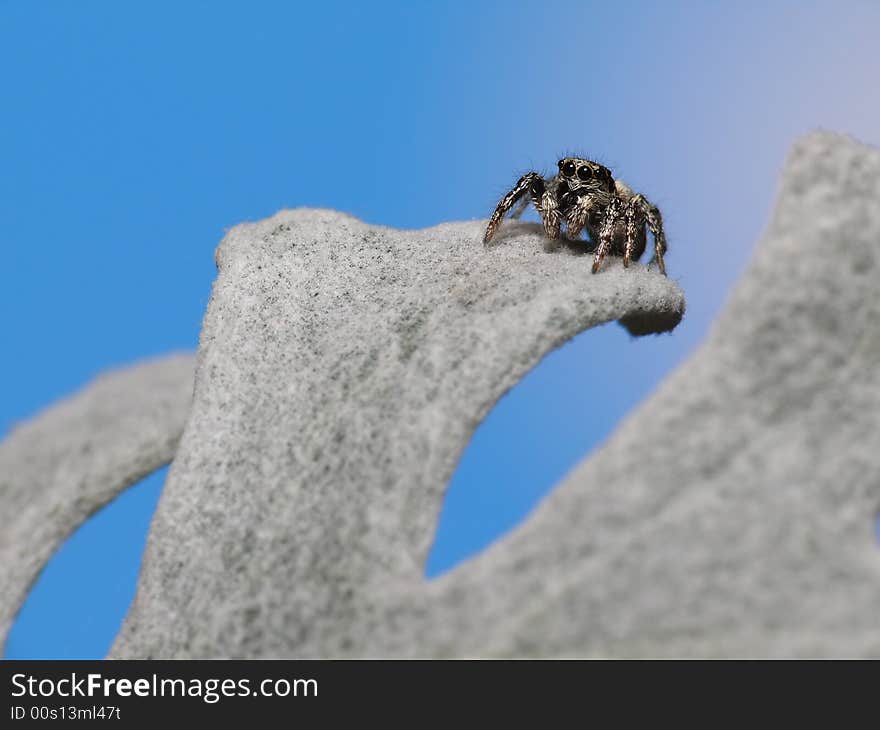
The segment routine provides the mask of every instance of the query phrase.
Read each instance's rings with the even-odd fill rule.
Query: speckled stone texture
[[[550,350],[586,328],[620,318],[655,331],[670,330],[682,316],[685,298],[675,282],[637,264],[625,272],[617,259],[592,276],[591,257],[568,246],[548,253],[538,225],[508,222],[491,248],[481,245],[482,222],[446,224],[415,232],[370,226],[342,214],[320,210],[294,210],[231,230],[216,252],[219,271],[203,326],[193,411],[159,505],[145,555],[138,594],[113,652],[115,656],[180,657],[246,657],[361,654],[372,639],[360,631],[384,611],[388,600],[425,591],[424,566],[447,483],[470,436],[491,406]],[[407,652],[425,651],[425,644],[412,644]]]
[[[880,152],[838,135],[818,132],[797,142],[786,165],[772,223],[706,342],[514,531],[441,579],[426,581],[422,571],[446,485],[462,448],[489,407],[552,347],[585,328],[614,318],[667,330],[680,314],[684,299],[674,283],[640,267],[623,272],[618,261],[597,277],[588,275],[589,259],[566,250],[547,254],[534,227],[510,224],[493,249],[481,249],[479,224],[452,224],[417,232],[380,229],[326,211],[293,211],[232,230],[216,253],[220,270],[202,333],[194,406],[154,522],[135,604],[111,654],[118,657],[558,656],[880,656],[880,553],[872,530],[880,499],[880,285]]]
[[[71,532],[118,493],[172,459],[189,410],[193,385],[194,356],[181,353],[102,375],[80,392],[19,425],[0,444],[0,632],[0,644],[4,643],[12,622],[33,583],[46,562]]]
[[[518,530],[480,556],[414,594],[393,596],[354,654],[751,657],[880,656],[880,550],[872,530],[880,496],[880,151],[832,134],[813,134],[797,143],[788,160],[774,217],[750,264],[706,342],[637,412],[625,421],[605,447],[581,464]],[[307,651],[334,653],[344,647],[312,645]]]

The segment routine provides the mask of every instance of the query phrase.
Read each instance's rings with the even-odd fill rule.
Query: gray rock
[[[798,142],[787,160],[775,215],[749,267],[705,343],[616,433],[606,446],[580,465],[539,507],[526,524],[479,557],[413,595],[393,597],[357,651],[363,654],[662,656],[880,656],[880,550],[872,528],[880,503],[880,242],[880,151],[832,134],[813,134]],[[332,652],[339,647],[311,645],[308,650]]]
[[[14,428],[0,446],[0,644],[4,643],[13,619],[42,568],[64,539],[92,514],[126,488],[171,460],[183,429],[192,394],[194,359],[192,355],[174,355],[103,375],[74,396],[51,407],[28,422]]]
[[[567,251],[546,255],[534,230],[513,224],[500,245],[485,252],[477,243],[479,224],[454,224],[416,233],[378,229],[326,211],[289,212],[232,231],[218,250],[219,275],[204,326],[193,411],[153,524],[137,599],[114,648],[113,656],[804,656],[880,656],[880,555],[871,526],[880,502],[880,452],[873,449],[880,406],[880,154],[843,137],[816,133],[798,142],[787,163],[774,218],[741,282],[703,346],[598,451],[574,471],[518,529],[448,575],[428,582],[422,572],[445,485],[473,428],[495,400],[550,349],[585,327],[610,319],[680,312],[684,302],[674,284],[640,268],[588,275],[588,261]]]
[[[417,232],[374,227],[332,211],[296,210],[231,230],[216,252],[219,274],[202,328],[193,410],[159,505],[145,554],[138,594],[112,654],[118,657],[257,657],[386,653],[360,629],[371,625],[393,605],[428,592],[423,569],[447,483],[473,431],[492,405],[549,351],[586,328],[620,318],[637,332],[670,330],[681,318],[685,299],[675,283],[637,264],[625,272],[617,259],[596,276],[590,274],[591,259],[570,246],[548,253],[537,225],[508,223],[493,248],[481,246],[482,222],[446,224]],[[432,653],[427,636],[395,652]]]

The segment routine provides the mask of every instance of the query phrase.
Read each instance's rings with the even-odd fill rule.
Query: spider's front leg
[[[510,215],[511,220],[517,220],[521,217],[528,207],[528,205],[532,202],[530,198],[524,197]]]
[[[545,190],[544,180],[542,176],[536,172],[529,172],[522,176],[511,190],[501,198],[490,219],[483,238],[484,244],[489,242],[494,235],[507,212],[527,193],[531,196],[533,202],[544,194]]]
[[[627,226],[626,231],[626,245],[624,257],[624,265],[628,266],[638,227],[642,219],[646,222],[654,238],[655,248],[653,260],[656,260],[660,273],[666,275],[663,255],[667,250],[666,240],[660,212],[658,208],[652,204],[641,194],[636,194],[628,201],[626,215]]]
[[[597,247],[592,268],[592,274],[597,273],[605,257],[610,251],[612,244],[616,226],[621,217],[624,213],[624,205],[620,197],[614,196],[605,211],[604,216],[599,231],[599,243]]]

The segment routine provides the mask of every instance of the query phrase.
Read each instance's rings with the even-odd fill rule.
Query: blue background
[[[791,141],[818,126],[880,144],[877,34],[880,6],[873,2],[450,2],[298,3],[288,2],[0,2],[0,324],[2,328],[0,435],[104,370],[168,351],[194,348],[215,272],[212,253],[226,228],[286,207],[326,205],[372,222],[410,228],[488,215],[500,194],[526,169],[551,170],[561,153],[577,152],[600,160],[662,207],[669,237],[668,270],[686,289],[690,309],[674,335],[632,341],[616,324],[584,334],[551,355],[496,407],[477,431],[452,482],[426,572],[433,576],[488,544],[515,524],[699,343],[745,264],[771,210],[778,174]],[[40,577],[6,644],[8,657],[96,657],[105,654],[132,597],[146,530],[164,480],[164,469],[110,504],[71,538]]]

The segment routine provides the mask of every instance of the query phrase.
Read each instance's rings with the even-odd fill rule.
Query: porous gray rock
[[[427,592],[424,569],[445,488],[463,448],[490,407],[549,351],[586,328],[617,319],[641,333],[671,330],[682,316],[685,298],[676,283],[638,264],[625,271],[617,259],[593,276],[590,257],[575,245],[548,252],[538,225],[508,222],[492,247],[482,247],[482,222],[446,224],[415,232],[370,226],[342,214],[321,210],[294,210],[231,230],[216,252],[218,274],[202,329],[193,410],[158,508],[145,553],[137,596],[112,653],[116,657],[246,657],[386,654],[361,628],[372,625],[391,605]],[[431,653],[426,636],[396,653]]]
[[[376,229],[324,211],[290,212],[232,231],[218,251],[219,276],[205,322],[194,412],[155,521],[136,602],[115,647],[114,656],[801,656],[880,656],[880,556],[871,525],[880,502],[880,450],[874,449],[880,404],[880,153],[843,137],[819,132],[798,142],[787,161],[773,221],[710,337],[608,441],[569,476],[517,530],[437,581],[424,580],[423,567],[445,485],[466,439],[491,404],[549,349],[586,326],[639,311],[679,311],[683,299],[673,284],[640,268],[588,276],[586,259],[542,253],[537,235],[512,226],[503,245],[485,252],[476,243],[479,225],[451,225],[416,234]]]
[[[880,501],[880,450],[875,449],[880,413],[880,152],[843,137],[821,132],[799,140],[787,160],[775,215],[750,265],[706,341],[613,436],[605,446],[579,466],[516,531],[458,569],[411,594],[392,597],[363,635],[357,654],[709,657],[880,656],[880,554],[872,526]],[[308,649],[336,653],[340,645]]]
[[[542,254],[539,234],[525,225],[510,225],[501,246],[485,251],[474,245],[480,226],[456,224],[420,232],[388,231],[323,211],[286,212],[262,223],[234,229],[217,252],[221,270],[203,332],[196,407],[153,528],[136,604],[114,648],[114,656],[732,656],[880,656],[880,558],[871,525],[880,503],[880,453],[872,447],[880,409],[880,271],[880,152],[824,132],[799,141],[787,162],[774,219],[741,283],[703,346],[515,531],[445,577],[426,582],[422,569],[445,483],[470,432],[494,400],[549,349],[584,327],[618,317],[636,328],[669,328],[680,315],[684,300],[674,284],[640,268],[586,276],[586,262],[568,251]],[[0,446],[0,637],[4,637],[30,583],[62,539],[116,493],[172,458],[189,405],[192,359],[182,355],[102,377],[86,390],[14,430]]]
[[[56,549],[88,517],[130,485],[172,460],[189,410],[193,384],[194,355],[180,353],[102,375],[79,392],[13,429],[0,445],[0,645],[4,644],[13,619],[21,606],[32,583]]]
[[[375,623],[359,653],[454,655],[719,656],[793,657],[880,656],[880,550],[872,528],[880,503],[880,279],[880,151],[833,134],[817,133],[798,141],[787,161],[774,217],[745,274],[706,341],[615,434],[603,448],[585,461],[544,501],[524,525],[483,554],[409,598],[401,595]]]

